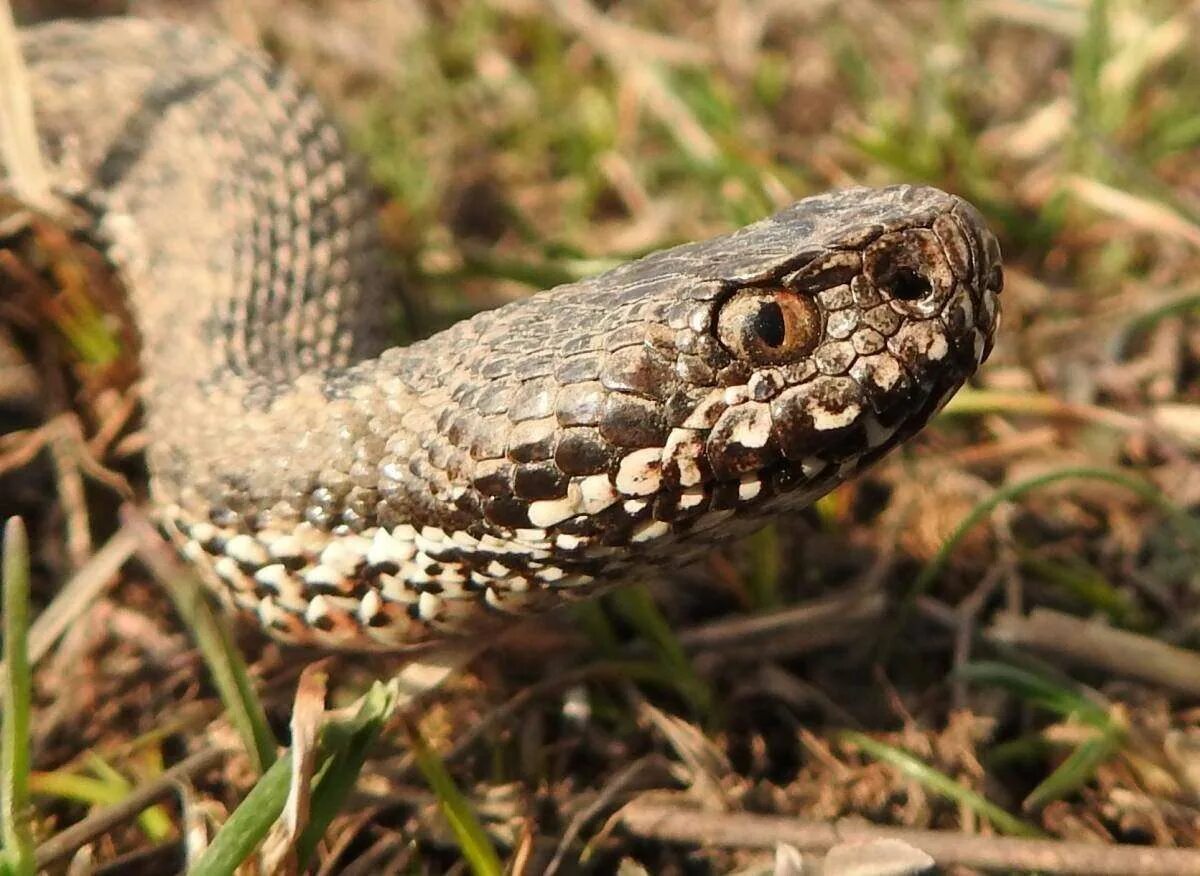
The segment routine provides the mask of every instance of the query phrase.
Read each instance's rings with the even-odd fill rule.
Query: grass
[[[102,862],[160,845],[200,872],[225,872],[272,843],[326,873],[357,859],[408,871],[536,872],[573,835],[563,859],[605,869],[732,871],[765,863],[760,856],[627,832],[619,807],[642,790],[688,792],[690,802],[713,811],[749,811],[822,821],[861,815],[878,824],[963,831],[963,839],[987,843],[978,819],[1005,833],[1186,849],[1200,846],[1191,748],[1200,720],[1181,693],[1104,667],[1061,661],[1054,650],[1005,650],[988,635],[996,616],[1047,607],[1195,650],[1200,644],[1195,508],[1200,191],[1200,24],[1184,6],[1154,0],[777,4],[608,3],[441,0],[363,21],[354,3],[268,3],[248,13],[265,44],[333,103],[380,187],[381,214],[406,294],[404,335],[426,334],[477,310],[604,269],[629,257],[749,222],[807,193],[852,183],[931,182],[972,199],[999,234],[1006,256],[1005,322],[995,354],[976,380],[918,440],[850,487],[689,569],[668,569],[660,586],[605,599],[500,646],[422,712],[419,736],[407,733],[375,679],[393,676],[398,660],[330,658],[329,707],[313,765],[308,827],[287,839],[266,838],[289,802],[292,748],[287,729],[299,667],[310,658],[206,620],[187,589],[173,603],[135,569],[31,671],[34,710],[5,705],[4,867],[25,873],[34,848],[162,774],[143,760],[146,738],[163,763],[218,744],[247,754],[193,778],[188,793],[107,830],[91,851]],[[688,647],[688,627],[739,623],[860,585],[888,595],[883,615],[809,650],[806,630],[782,628],[761,657]],[[102,320],[77,303],[57,322],[84,359],[112,356]],[[35,557],[54,557],[56,521],[20,481],[0,480],[0,506],[34,507]],[[33,566],[34,611],[66,570],[48,558]],[[12,536],[5,538],[5,599],[26,561]],[[6,686],[20,699],[20,661],[8,660]],[[128,450],[116,441],[103,461],[128,468]],[[614,788],[614,776],[641,759],[650,766]],[[20,745],[22,719],[34,729],[33,745]],[[20,788],[32,764],[32,801]],[[84,416],[90,436],[104,418]]]
[[[12,517],[5,523],[0,583],[3,587],[4,627],[4,659],[0,725],[0,833],[3,845],[0,861],[7,873],[22,876],[35,872],[33,860],[33,839],[29,821],[31,810],[29,781],[30,763],[29,737],[30,717],[31,675],[26,650],[29,609],[28,603],[30,579],[28,538],[21,518]]]

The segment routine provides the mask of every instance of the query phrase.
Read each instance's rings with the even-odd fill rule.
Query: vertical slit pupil
[[[786,334],[786,326],[781,306],[777,302],[771,301],[763,304],[755,314],[752,325],[753,330],[760,340],[768,346],[773,348],[778,347],[784,342]]]

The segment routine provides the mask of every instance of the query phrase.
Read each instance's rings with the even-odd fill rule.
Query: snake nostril
[[[918,301],[931,293],[933,288],[929,279],[914,269],[907,267],[898,267],[885,282],[885,290],[895,299],[906,301]]]

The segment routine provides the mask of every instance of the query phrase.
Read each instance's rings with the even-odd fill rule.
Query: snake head
[[[718,365],[718,386],[708,393],[681,426],[706,430],[705,460],[715,483],[738,483],[742,493],[792,494],[789,504],[811,499],[913,435],[942,407],[989,354],[997,323],[1002,274],[998,244],[975,209],[961,199],[930,188],[899,187],[877,190],[847,190],[805,201],[772,219],[762,231],[764,245],[771,248],[790,224],[805,243],[805,252],[762,276],[729,279],[710,309],[705,338],[709,361]]]
[[[497,408],[491,415],[439,414],[447,422],[476,490],[458,493],[457,503],[469,515],[480,509],[495,538],[526,531],[574,546],[555,561],[607,578],[638,558],[682,558],[681,546],[736,535],[773,513],[809,503],[916,432],[970,376],[992,348],[1002,279],[998,244],[975,209],[959,198],[928,187],[899,186],[881,189],[851,189],[810,198],[730,235],[663,251],[605,274],[476,318],[454,346],[466,351],[456,368],[462,379],[448,394]]]

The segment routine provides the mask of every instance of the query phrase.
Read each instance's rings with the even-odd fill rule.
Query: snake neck
[[[386,298],[371,205],[357,166],[346,159],[342,138],[313,97],[255,53],[194,30],[140,20],[114,19],[88,23],[58,22],[25,31],[24,42],[44,149],[56,168],[59,188],[96,215],[96,231],[128,288],[141,338],[145,396],[157,488],[169,495],[213,461],[204,457],[200,421],[220,420],[222,432],[208,446],[236,443],[243,412],[281,395],[300,376],[344,367],[383,350]]]

